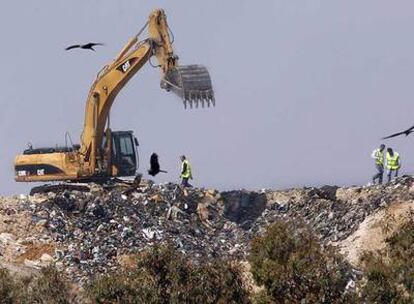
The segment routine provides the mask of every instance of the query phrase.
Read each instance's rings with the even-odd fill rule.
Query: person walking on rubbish
[[[181,155],[183,156],[180,156],[181,164],[181,172],[180,176],[182,180],[181,185],[185,187],[192,187],[192,185],[188,183],[189,179],[193,179],[191,165],[188,160],[187,160],[185,155]]]
[[[375,165],[377,172],[373,177],[372,180],[373,180],[373,184],[375,184],[375,182],[378,178],[378,184],[382,184],[384,171],[384,155],[385,145],[381,143],[380,147],[374,150],[371,155],[372,158],[375,159]]]
[[[387,148],[386,158],[387,164],[387,168],[388,172],[387,177],[388,175],[388,182],[390,182],[392,177],[392,174],[394,171],[395,175],[393,176],[397,177],[398,176],[398,172],[401,167],[400,155],[391,148]]]

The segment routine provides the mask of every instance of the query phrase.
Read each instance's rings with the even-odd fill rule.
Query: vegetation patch
[[[75,303],[75,297],[71,291],[71,285],[64,277],[64,276],[53,267],[51,266],[42,269],[39,275],[27,278],[15,278],[10,275],[8,271],[4,269],[0,269],[0,303],[30,303],[65,304]]]
[[[98,303],[250,303],[249,294],[244,288],[242,282],[242,275],[237,267],[220,260],[205,260],[202,264],[195,263],[171,247],[167,246],[154,248],[138,256],[135,270],[127,272],[120,272],[106,275],[92,283],[87,289],[88,296]]]
[[[351,277],[350,268],[346,262],[330,248],[323,249],[312,233],[305,225],[290,221],[281,220],[270,226],[264,236],[254,239],[249,260],[251,264],[253,275],[258,284],[264,286],[265,290],[256,296],[255,301],[259,303],[351,303],[354,299],[354,294],[350,292],[345,292],[345,288]]]
[[[366,281],[362,287],[362,295],[363,299],[370,303],[414,303],[414,217],[411,213],[408,221],[402,225],[400,229],[386,239],[387,246],[384,252],[366,252],[361,259],[366,277]]]

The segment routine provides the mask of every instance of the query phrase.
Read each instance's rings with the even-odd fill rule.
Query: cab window
[[[122,155],[131,155],[135,154],[133,148],[131,137],[132,136],[123,136],[121,137],[120,138],[120,151]]]

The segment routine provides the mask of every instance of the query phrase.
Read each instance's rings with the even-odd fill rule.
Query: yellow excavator
[[[20,182],[33,182],[60,181],[79,182],[102,181],[115,177],[135,176],[138,164],[136,150],[139,143],[131,131],[111,131],[109,124],[109,116],[111,107],[118,93],[127,83],[151,58],[155,57],[161,72],[161,88],[173,92],[182,98],[185,107],[194,107],[215,105],[214,94],[209,73],[205,67],[200,65],[192,65],[182,66],[178,65],[178,58],[173,51],[172,44],[172,34],[168,25],[165,13],[161,8],[152,11],[145,25],[125,46],[114,60],[100,71],[91,87],[86,103],[84,127],[79,145],[73,145],[69,147],[37,148],[30,147],[15,158],[15,181]],[[142,40],[138,38],[148,27],[148,38]]]

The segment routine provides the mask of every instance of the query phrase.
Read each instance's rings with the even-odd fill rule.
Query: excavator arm
[[[140,41],[137,35],[130,40],[112,63],[104,67],[91,87],[86,104],[84,129],[81,138],[80,154],[84,156],[85,165],[83,174],[92,174],[96,169],[96,161],[99,157],[98,152],[102,142],[111,107],[118,93],[152,56],[156,57],[161,73],[161,86],[168,90],[172,90],[184,99],[185,105],[188,101],[196,103],[200,100],[211,102],[214,98],[209,77],[207,70],[201,66],[194,66],[181,67],[177,65],[178,57],[174,54],[166,16],[163,10],[157,9],[152,12],[147,23],[150,38]],[[186,86],[178,78],[191,78],[192,82]],[[183,67],[186,71],[182,72]]]
[[[152,49],[150,41],[146,41],[138,45],[130,43],[130,47],[137,47],[132,51],[125,54],[111,64],[107,66],[99,73],[97,78],[92,86],[87,99],[83,132],[81,136],[81,144],[79,152],[83,158],[84,164],[81,175],[89,175],[95,173],[96,165],[97,153],[102,143],[105,127],[109,117],[110,110],[116,97],[119,92],[134,75],[150,58]]]
[[[145,27],[127,43],[115,59],[100,71],[89,92],[86,104],[84,126],[81,138],[80,147],[30,148],[15,157],[15,180],[20,182],[65,180],[70,181],[91,180],[116,176],[130,176],[135,174],[137,164],[135,150],[131,147],[132,131],[124,131],[112,132],[109,127],[109,118],[110,110],[117,95],[132,77],[149,61],[151,57],[155,57],[161,74],[161,88],[175,93],[183,99],[185,107],[214,104],[214,95],[209,74],[206,68],[200,65],[194,65],[182,66],[178,65],[178,58],[173,51],[171,37],[164,10],[156,9],[150,15]],[[148,38],[142,40],[138,38],[143,30],[148,27]],[[120,142],[128,138],[129,142],[125,141],[123,149]],[[129,150],[126,155],[120,150]],[[116,147],[112,150],[114,142]]]

